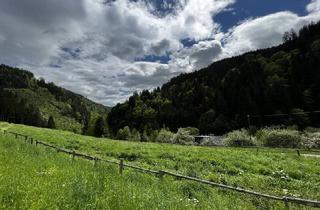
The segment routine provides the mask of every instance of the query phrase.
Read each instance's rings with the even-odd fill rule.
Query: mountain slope
[[[109,108],[93,102],[82,96],[62,88],[58,87],[52,83],[47,83],[42,79],[39,80],[35,79],[32,73],[27,71],[9,67],[10,66],[0,65],[0,119],[12,122],[38,126],[43,127],[47,126],[47,122],[50,116],[52,116],[58,129],[68,130],[80,133],[90,134],[90,128],[97,117],[101,116],[105,117],[109,111]]]
[[[139,94],[134,94],[128,101],[113,108],[108,118],[111,129],[115,133],[121,128],[127,125],[140,131],[158,129],[164,126],[174,130],[180,127],[192,126],[200,128],[202,133],[210,133],[221,134],[230,130],[247,126],[247,114],[255,115],[255,119],[251,119],[256,125],[277,124],[287,124],[294,123],[302,126],[319,124],[319,116],[304,116],[304,120],[291,118],[281,119],[277,118],[267,119],[263,116],[267,114],[296,113],[306,111],[320,110],[320,22],[302,28],[298,35],[291,31],[284,36],[285,43],[279,46],[247,53],[243,55],[218,61],[206,68],[192,73],[180,75],[152,92],[144,91]]]

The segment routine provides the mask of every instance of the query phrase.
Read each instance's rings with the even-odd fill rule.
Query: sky
[[[0,0],[0,63],[22,68],[33,72],[36,76],[83,95],[92,100],[105,105],[112,106],[119,102],[123,102],[135,91],[140,91],[144,89],[152,89],[165,83],[173,77],[185,72],[191,72],[205,67],[215,61],[241,54],[252,50],[274,46],[280,44],[284,33],[292,29],[297,30],[304,25],[320,20],[320,0],[185,0],[29,0]]]

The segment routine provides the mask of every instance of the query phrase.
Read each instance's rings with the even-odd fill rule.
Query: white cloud
[[[160,85],[174,75],[184,70],[179,68],[175,69],[179,64],[173,62],[170,66],[157,63],[134,63],[135,58],[151,54],[161,55],[179,50],[183,47],[179,40],[186,38],[198,40],[210,38],[218,31],[219,25],[213,22],[212,16],[218,13],[226,7],[234,2],[234,0],[202,0],[200,5],[197,0],[177,0],[177,4],[164,4],[163,6],[173,11],[161,17],[151,12],[151,7],[144,1],[117,0],[102,4],[106,1],[78,0],[44,0],[40,2],[36,0],[22,1],[13,0],[0,2],[0,23],[2,27],[0,35],[0,62],[16,66],[24,67],[33,71],[37,76],[41,76],[51,81],[103,103],[111,105],[123,99],[136,89],[150,88],[156,85]],[[106,97],[106,93],[114,95]]]
[[[320,12],[320,0],[312,0],[310,4],[308,4],[306,8],[308,12],[312,13],[316,12]]]
[[[282,43],[282,38],[284,33],[292,29],[297,31],[303,26],[309,24],[313,21],[317,21],[320,20],[320,13],[313,10],[317,7],[314,6],[315,1],[313,1],[307,5],[307,10],[312,13],[301,17],[294,13],[288,11],[280,12],[253,19],[249,19],[242,22],[238,25],[230,29],[228,33],[224,34],[220,39],[223,44],[223,53],[222,57],[228,57],[236,55],[253,50],[270,47],[278,45]]]
[[[125,0],[108,1],[102,0],[30,0],[26,1],[14,0],[0,1],[0,63],[23,67],[33,71],[37,76],[41,76],[66,88],[84,95],[98,102],[111,105],[124,100],[135,90],[150,89],[163,83],[181,72],[189,72],[209,65],[212,61],[259,48],[272,46],[281,43],[283,33],[293,27],[296,29],[310,21],[319,19],[319,0],[312,0],[306,8],[309,14],[303,18],[291,12],[281,12],[253,19],[249,19],[232,28],[225,34],[220,31],[220,25],[214,21],[213,17],[233,4],[236,0],[187,0],[163,1],[161,7],[168,10],[162,14],[155,10],[154,1],[144,0],[135,1]],[[171,59],[168,64],[161,64],[157,62],[135,62],[135,58],[142,58],[147,55],[164,55],[169,52]],[[183,47],[180,41],[187,38],[197,42],[189,48]]]
[[[280,44],[282,41],[282,37],[284,33],[292,28],[297,28],[303,21],[300,17],[293,13],[289,12],[281,12],[254,19],[250,19],[231,29],[225,36],[223,42],[225,43],[224,48],[224,52],[227,56],[239,54],[251,50],[260,48],[264,48]]]
[[[183,48],[182,50],[178,51],[172,55],[172,60],[170,64],[174,65],[175,64],[179,64],[180,68],[178,69],[184,68],[185,73],[186,72],[191,71],[195,69],[199,69],[205,67],[213,62],[213,61],[218,59],[222,51],[222,47],[220,42],[216,40],[210,40],[206,41],[200,41],[199,43],[195,44],[190,48]],[[174,67],[177,68],[177,66]]]

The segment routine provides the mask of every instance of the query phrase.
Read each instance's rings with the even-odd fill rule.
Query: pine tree
[[[94,129],[94,136],[99,137],[101,137],[104,133],[104,121],[102,117],[99,117],[96,121]]]
[[[51,116],[50,116],[47,123],[47,127],[51,129],[55,129],[56,127],[54,120],[55,119]]]

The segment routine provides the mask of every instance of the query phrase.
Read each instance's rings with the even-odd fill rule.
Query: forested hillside
[[[101,117],[105,119],[108,112],[109,112],[109,108],[91,101],[82,96],[57,86],[52,83],[47,83],[42,79],[36,79],[32,73],[27,71],[3,65],[0,65],[0,118],[6,121],[42,127],[47,127],[73,131],[79,133],[93,135],[94,124],[97,119]]]
[[[146,90],[140,93],[136,93],[124,103],[118,104],[113,108],[108,117],[109,125],[115,135],[120,128],[128,126],[141,132],[154,130],[166,127],[175,132],[179,127],[191,126],[200,128],[201,133],[210,133],[221,134],[231,130],[247,126],[247,115],[256,115],[251,120],[255,125],[276,124],[297,124],[301,126],[314,125],[319,123],[319,116],[313,115],[295,117],[294,113],[300,113],[306,111],[320,110],[320,22],[302,28],[297,35],[294,31],[284,34],[284,44],[272,48],[255,51],[239,56],[218,61],[206,68],[189,74],[183,74],[172,79],[167,83],[151,92]],[[281,118],[265,118],[266,114],[294,114]]]

